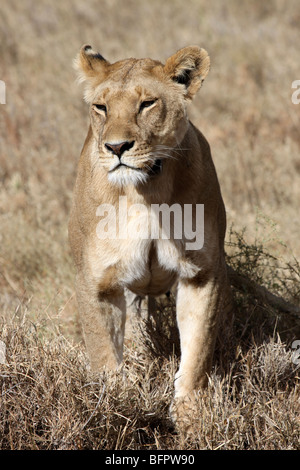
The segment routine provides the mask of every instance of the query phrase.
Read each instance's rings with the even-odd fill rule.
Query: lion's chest
[[[94,277],[99,278],[99,283],[104,289],[109,288],[113,285],[119,285],[127,288],[139,295],[160,295],[168,291],[172,286],[178,277],[192,277],[200,270],[195,265],[185,260],[183,254],[183,248],[181,242],[167,239],[149,240],[127,240],[129,239],[112,242],[97,242],[97,246],[93,248],[93,256],[89,256],[89,264]]]
[[[179,248],[168,240],[162,240],[150,241],[139,241],[131,250],[127,252],[127,256],[121,260],[122,270],[122,280],[125,286],[134,292],[140,295],[160,295],[170,289],[178,276],[179,270]]]

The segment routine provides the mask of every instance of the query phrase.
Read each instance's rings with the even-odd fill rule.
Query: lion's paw
[[[175,398],[170,407],[170,414],[171,418],[179,432],[183,432],[188,434],[193,432],[195,426],[197,422],[197,418],[199,417],[200,409],[200,404],[198,395],[194,392],[184,397]]]

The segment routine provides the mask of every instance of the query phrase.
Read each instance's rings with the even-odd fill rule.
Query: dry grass
[[[1,4],[0,31],[0,79],[6,82],[6,105],[0,105],[0,296],[1,338],[7,345],[7,365],[0,365],[0,449],[7,449],[201,449],[299,449],[299,371],[291,359],[293,340],[300,340],[299,320],[262,303],[248,292],[234,291],[236,314],[231,338],[217,348],[214,371],[208,390],[199,397],[199,416],[195,416],[194,431],[188,438],[175,432],[168,417],[178,350],[173,304],[158,315],[135,342],[127,344],[124,376],[89,377],[73,291],[74,272],[67,241],[67,221],[77,162],[87,129],[87,110],[75,81],[72,60],[83,43],[90,43],[111,61],[130,56],[165,59],[180,47],[198,43],[210,52],[212,68],[200,94],[190,108],[191,118],[207,137],[211,145],[228,213],[229,226],[235,227],[228,235],[228,259],[236,269],[295,304],[300,304],[299,179],[299,106],[291,103],[291,82],[298,79],[300,6],[297,0],[260,2],[185,0],[152,0],[95,0],[33,1],[4,0]]]
[[[208,389],[199,396],[199,409],[191,421],[192,431],[188,436],[175,430],[168,416],[173,390],[173,376],[177,366],[177,357],[162,357],[154,359],[137,344],[126,349],[123,373],[109,375],[93,376],[88,373],[85,354],[80,346],[72,344],[59,334],[45,340],[44,328],[23,318],[4,325],[1,335],[6,344],[8,364],[0,365],[1,395],[0,422],[0,449],[48,449],[74,450],[78,449],[129,450],[156,449],[160,450],[235,449],[299,449],[300,415],[299,370],[292,360],[292,354],[280,340],[271,338],[259,346],[252,343],[247,352],[242,352],[241,345],[235,352],[235,357],[228,371],[223,375],[217,367],[211,377]]]

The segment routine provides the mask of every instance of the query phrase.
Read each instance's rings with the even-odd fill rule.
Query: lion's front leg
[[[181,356],[180,366],[175,378],[175,400],[191,397],[196,390],[205,387],[208,381],[208,374],[210,373],[218,328],[219,319],[226,279],[214,276],[204,283],[198,283],[193,280],[179,282],[177,296],[177,319],[180,336]]]
[[[208,382],[208,376],[211,370],[212,362],[218,329],[219,318],[222,313],[223,292],[226,287],[226,279],[221,279],[214,276],[203,284],[184,280],[179,282],[177,294],[177,319],[180,337],[181,355],[180,367],[175,377],[175,396],[170,410],[172,417],[180,429],[187,433],[192,428],[193,418],[198,415],[197,390],[204,388]]]
[[[104,293],[99,291],[95,282],[88,282],[78,275],[76,289],[79,311],[81,319],[85,343],[90,362],[90,367],[93,372],[98,372],[104,367],[115,370],[122,361],[126,310],[126,306],[124,292],[118,290]]]

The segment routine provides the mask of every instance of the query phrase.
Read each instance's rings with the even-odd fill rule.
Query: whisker
[[[166,153],[161,151],[157,151],[151,155],[152,157],[153,155],[154,159],[160,158],[165,159],[172,159],[176,160],[179,158],[168,153]]]
[[[153,172],[153,167],[150,166],[146,164],[145,167],[149,172]]]
[[[171,152],[181,156],[181,152],[190,150],[190,148],[182,148],[178,146],[178,148],[174,147],[172,147],[161,145],[157,145],[156,147],[158,151],[171,151]]]
[[[180,145],[179,143],[176,147],[172,147],[165,145],[157,144],[156,147],[158,149],[167,149],[172,151],[176,151],[177,147],[179,151],[180,150],[192,150],[189,148],[185,148],[180,146]]]

